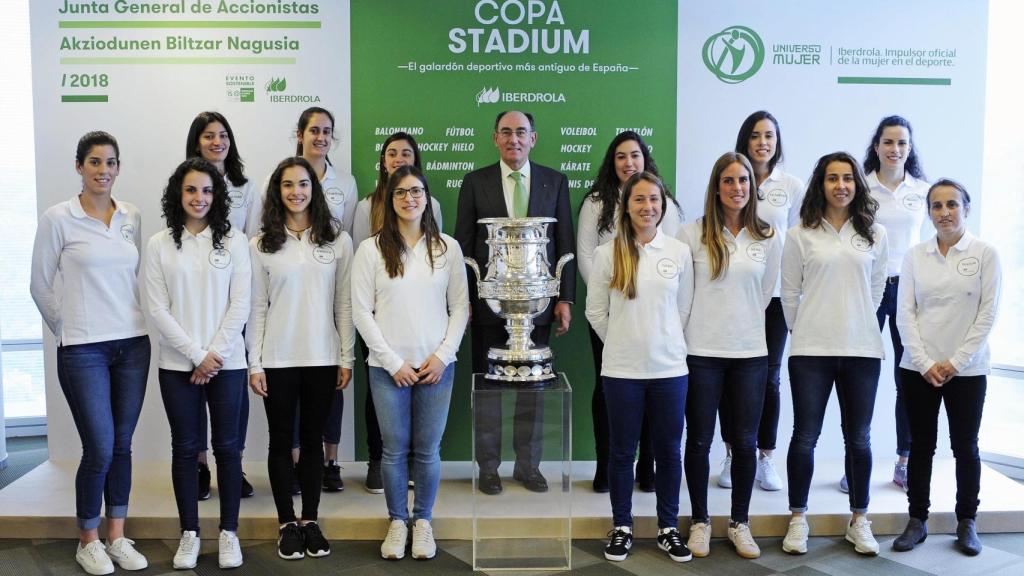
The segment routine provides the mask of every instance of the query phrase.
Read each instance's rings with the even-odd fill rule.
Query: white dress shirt
[[[604,244],[597,249],[586,302],[586,318],[604,343],[601,376],[635,379],[670,378],[689,374],[686,363],[687,347],[683,332],[688,320],[693,294],[693,270],[689,246],[659,231],[652,241],[639,249],[636,299],[626,299],[620,291],[609,289],[613,268],[613,243]]]
[[[277,252],[270,254],[260,251],[258,245],[262,234],[250,239],[250,252],[252,263],[252,310],[246,330],[246,339],[250,374],[263,372],[263,368],[275,368],[337,365],[350,369],[353,364],[354,331],[351,317],[350,274],[353,252],[350,238],[346,232],[340,232],[334,243],[318,246],[310,241],[309,229],[298,235],[286,229],[286,242]]]
[[[356,207],[352,230],[353,245],[358,249],[363,241],[371,236],[370,230],[371,206],[371,198],[369,196],[360,200]],[[436,198],[432,196],[431,201],[432,212],[440,232],[442,229],[442,216],[440,204]]]
[[[887,241],[885,228],[877,224],[873,225],[874,245],[858,234],[850,219],[837,231],[825,219],[818,228],[810,229],[798,224],[789,230],[782,257],[782,305],[787,324],[792,332],[790,355],[823,356],[847,356],[883,358],[883,349],[875,313],[882,299],[886,280]]]
[[[261,228],[262,204],[262,193],[258,193],[253,179],[248,179],[242,186],[235,186],[225,175],[225,182],[227,189],[230,210],[229,219],[232,229],[242,232],[246,237],[251,237],[259,233]]]
[[[805,193],[805,186],[801,179],[782,171],[777,165],[765,180],[758,187],[757,211],[759,217],[771,226],[784,246],[787,230],[800,223],[800,211]],[[773,290],[773,297],[779,297],[781,293],[781,277],[780,275]]]
[[[333,217],[338,219],[342,229],[351,237],[356,205],[359,199],[354,177],[348,173],[336,171],[334,167],[328,162],[324,176],[320,181],[322,189],[329,209]],[[260,194],[261,202],[265,203],[267,190],[274,172],[267,176]],[[256,229],[257,234],[260,230],[259,223]]]
[[[505,164],[503,160],[499,160],[499,165],[504,197],[508,216],[513,218],[514,212],[514,196],[516,181],[510,176],[515,170]],[[526,204],[529,205],[529,200],[531,192],[531,164],[528,160],[518,171],[523,176],[522,180],[527,196]]]
[[[243,339],[241,333],[250,312],[251,270],[247,237],[240,231],[233,230],[221,240],[222,248],[214,249],[212,231],[208,227],[195,236],[186,229],[182,230],[180,250],[175,244],[170,228],[157,233],[148,240],[145,257],[146,298],[150,315],[160,335],[159,367],[166,370],[189,371],[199,365],[210,351],[217,352],[224,361],[223,369],[243,369],[247,367]]]
[[[579,271],[584,283],[587,283],[593,266],[594,255],[597,247],[609,242],[616,234],[616,225],[620,212],[618,204],[613,215],[612,226],[610,230],[599,232],[599,223],[602,210],[603,202],[588,195],[582,203],[579,216],[577,240],[577,254]],[[663,210],[664,216],[658,228],[669,237],[676,237],[682,223],[682,215],[679,209],[672,200],[668,200]]]
[[[385,369],[393,376],[406,361],[414,368],[420,368],[432,354],[447,365],[454,361],[469,318],[468,289],[465,266],[460,246],[452,237],[442,234],[441,239],[448,249],[442,255],[436,250],[433,268],[428,258],[426,238],[422,238],[403,258],[404,274],[390,279],[375,237],[361,243],[356,254],[352,271],[353,322],[370,350],[368,365]]]
[[[82,344],[130,338],[146,334],[146,323],[141,309],[136,275],[140,264],[141,219],[138,209],[130,203],[111,198],[116,207],[109,226],[85,213],[78,194],[69,200],[52,206],[39,219],[33,248],[30,292],[47,326],[54,334],[59,346]],[[59,273],[61,282],[59,294],[54,284]]]
[[[886,229],[889,242],[889,251],[887,267],[887,276],[899,276],[905,253],[913,246],[920,242],[921,230],[927,214],[926,198],[930,184],[926,181],[915,178],[907,173],[895,192],[891,191],[879,182],[876,172],[872,171],[866,177],[871,196],[880,204],[874,220]]]
[[[990,352],[987,340],[996,318],[1001,288],[1001,263],[995,247],[965,232],[962,238],[942,256],[935,237],[915,246],[906,254],[900,280],[898,295],[897,323],[905,348],[900,367],[925,373],[937,362],[947,360],[957,369],[959,376],[976,376],[990,373]]]
[[[741,229],[736,237],[726,228],[723,232],[730,254],[728,267],[718,279],[711,280],[710,257],[706,246],[701,242],[703,222],[703,218],[682,227],[677,238],[689,246],[692,255],[694,274],[694,293],[690,316],[684,332],[689,354],[720,358],[750,358],[768,355],[765,333],[765,310],[770,302],[779,273],[783,243],[778,232],[764,240],[755,240],[746,228]]]

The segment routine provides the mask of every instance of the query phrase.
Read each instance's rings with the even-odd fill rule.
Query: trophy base
[[[488,352],[488,368],[485,377],[489,382],[515,384],[536,384],[552,381],[557,377],[552,367],[552,353],[550,348],[546,347],[530,348],[527,352],[515,351],[499,348],[491,348]]]

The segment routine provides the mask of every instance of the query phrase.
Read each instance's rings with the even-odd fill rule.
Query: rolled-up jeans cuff
[[[98,529],[101,519],[98,515],[97,517],[85,519],[81,518],[77,518],[76,521],[79,530],[93,530]]]
[[[115,518],[113,519],[125,518],[127,517],[128,509],[128,505],[106,505],[106,514],[107,518]]]
[[[794,513],[806,513],[808,509],[807,506],[799,507],[795,507],[791,506],[790,511]]]
[[[866,514],[868,510],[869,509],[867,507],[859,508],[850,507],[850,511],[855,514]]]

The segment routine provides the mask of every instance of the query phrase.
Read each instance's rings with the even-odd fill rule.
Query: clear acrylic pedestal
[[[515,570],[542,570],[563,571],[571,569],[571,464],[572,390],[564,373],[558,373],[557,378],[541,386],[525,387],[486,380],[483,374],[474,374],[471,398],[473,417],[473,453],[477,455],[477,445],[482,433],[485,438],[500,427],[500,469],[503,491],[496,495],[483,494],[479,488],[480,464],[474,460],[473,475],[473,569],[480,571]],[[539,450],[539,469],[548,481],[548,491],[540,493],[527,490],[522,483],[512,478],[516,454],[514,447],[516,426],[522,431],[536,425],[534,436],[540,438],[539,445],[533,445],[533,450]],[[517,403],[522,409],[534,402],[542,416],[535,418],[529,410],[517,410]],[[493,408],[501,406],[499,415]]]

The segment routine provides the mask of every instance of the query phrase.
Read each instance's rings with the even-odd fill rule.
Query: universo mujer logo
[[[756,74],[763,64],[765,53],[764,45],[758,34],[748,27],[735,25],[727,28],[709,37],[703,45],[703,63],[722,82],[730,84],[740,83]]]

